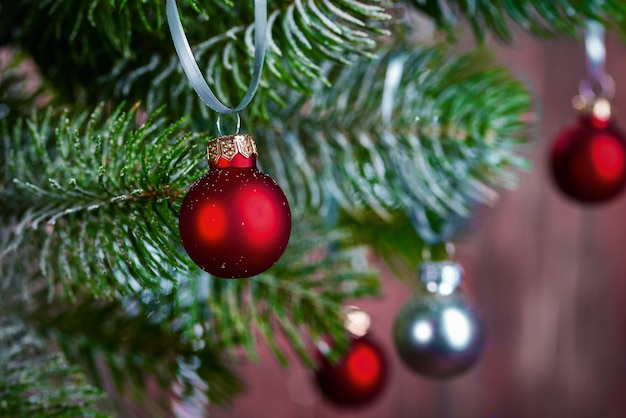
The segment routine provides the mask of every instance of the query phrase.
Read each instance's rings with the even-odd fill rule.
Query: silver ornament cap
[[[421,263],[419,270],[419,278],[429,292],[444,295],[450,295],[456,290],[461,283],[463,278],[463,270],[461,265],[451,262],[429,262]]]

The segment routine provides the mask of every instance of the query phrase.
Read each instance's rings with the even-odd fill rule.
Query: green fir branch
[[[596,0],[586,1],[564,0],[507,1],[499,2],[484,0],[412,0],[407,2],[434,19],[438,26],[452,37],[455,27],[463,20],[467,20],[478,39],[484,40],[488,33],[503,41],[513,42],[515,26],[512,22],[522,29],[536,36],[544,38],[562,35],[577,37],[581,36],[587,20],[596,20],[604,23],[612,30],[625,34],[626,20],[626,3],[620,0]]]
[[[90,114],[54,116],[52,112],[6,129],[4,133],[8,151],[4,161],[7,183],[0,197],[11,204],[6,209],[3,229],[9,242],[0,254],[0,268],[8,275],[19,251],[28,253],[23,259],[37,260],[29,275],[7,279],[22,282],[21,288],[46,285],[49,300],[81,299],[81,295],[119,300],[129,296],[138,297],[147,291],[157,294],[163,289],[177,290],[187,281],[194,283],[205,276],[185,255],[178,238],[177,213],[185,189],[207,169],[197,162],[205,153],[199,149],[198,136],[183,135],[184,123],[168,124],[160,114],[149,115],[143,122],[141,113],[99,108]],[[297,331],[310,331],[312,338],[331,331],[341,341],[341,309],[346,300],[376,295],[378,291],[378,277],[367,269],[365,259],[355,259],[353,250],[347,247],[321,259],[311,260],[307,258],[347,238],[335,236],[314,225],[320,221],[302,214],[294,220],[294,231],[286,253],[274,268],[252,280],[230,281],[211,279],[204,301],[174,301],[176,315],[189,338],[197,332],[196,325],[201,324],[199,303],[209,305],[212,342],[229,353],[244,345],[251,356],[255,356],[252,328],[256,327],[270,346],[277,347],[273,324],[278,324],[304,361],[310,361]],[[282,359],[283,348],[274,351]]]
[[[81,370],[77,367],[69,364],[63,355],[49,350],[45,342],[26,327],[22,321],[13,316],[0,317],[0,417],[30,417],[34,418],[55,416],[56,417],[95,417],[102,418],[110,415],[98,411],[94,405],[103,398],[102,392],[88,384]]]
[[[0,35],[0,44],[18,44],[35,58],[44,75],[59,91],[61,100],[70,101],[85,98],[91,103],[111,98],[147,101],[149,111],[168,103],[172,109],[182,108],[177,114],[189,114],[189,100],[195,96],[178,64],[164,16],[164,1],[82,1],[76,6],[76,0],[50,0],[25,7],[26,2],[20,3],[21,8],[10,11],[4,20],[0,12],[0,28],[5,22],[7,28],[20,28]],[[381,0],[354,0],[335,2],[323,0],[305,2],[299,1],[268,2],[269,30],[266,67],[261,90],[271,95],[273,84],[282,83],[300,91],[308,91],[311,80],[323,77],[322,66],[326,60],[348,64],[357,57],[371,54],[380,35],[388,33],[383,25],[390,17],[383,8],[385,2]],[[225,2],[202,0],[179,4],[186,32],[192,43],[199,44],[195,50],[203,71],[220,98],[231,105],[236,105],[247,87],[254,50],[252,14],[252,1],[230,6]],[[36,27],[45,27],[44,35],[35,39],[26,37]],[[146,92],[157,82],[163,85],[146,99]],[[30,13],[32,7],[40,8],[40,13]],[[0,10],[11,9],[7,4],[3,6],[0,0]],[[69,52],[73,60],[64,59]],[[191,4],[196,11],[189,9],[186,4]],[[196,109],[199,101],[193,100]]]
[[[87,298],[69,306],[59,303],[49,303],[39,300],[36,308],[22,314],[40,332],[58,342],[67,356],[80,364],[87,375],[102,388],[112,392],[110,397],[112,401],[126,401],[144,404],[152,403],[155,410],[160,409],[162,416],[172,416],[172,406],[178,402],[194,402],[187,394],[203,393],[200,398],[212,403],[225,404],[231,402],[234,396],[241,392],[243,384],[224,362],[223,356],[210,342],[197,337],[197,326],[193,326],[195,334],[187,335],[183,323],[186,317],[178,315],[174,308],[177,291],[157,294],[145,290],[140,297],[108,302]],[[160,395],[152,399],[156,393],[147,393],[151,381]],[[207,321],[207,309],[204,309],[203,320]]]
[[[264,109],[264,100],[261,96],[268,96],[281,104],[282,98],[275,94],[275,86],[284,85],[301,92],[310,92],[311,81],[322,79],[327,84],[322,66],[328,61],[349,64],[358,57],[372,56],[376,43],[376,37],[389,32],[381,25],[390,18],[379,5],[380,1],[306,2],[297,2],[270,3],[268,38],[265,62],[265,71],[257,98],[253,103],[251,113],[256,117],[270,118]],[[99,83],[111,86],[115,97],[142,100],[150,111],[166,102],[170,104],[170,110],[179,114],[195,115],[198,121],[215,119],[191,89],[171,46],[169,53],[147,55],[139,67],[139,60],[121,59],[109,74],[102,77]],[[248,87],[254,51],[254,24],[234,26],[218,32],[193,48],[195,56],[209,84],[221,100],[232,106],[238,103]],[[190,39],[202,38],[198,32],[188,31]],[[202,129],[207,129],[207,125],[200,125]]]
[[[492,68],[490,58],[482,51],[456,57],[439,48],[421,49],[399,46],[382,54],[379,59],[364,62],[329,73],[337,89],[318,84],[310,101],[294,95],[287,108],[271,110],[275,117],[271,125],[258,130],[261,154],[269,157],[260,161],[267,170],[274,173],[294,203],[295,211],[305,212],[313,207],[326,211],[336,201],[345,212],[363,220],[372,215],[389,223],[398,211],[406,213],[418,204],[444,218],[448,213],[468,216],[475,201],[489,201],[493,193],[492,188],[511,187],[515,185],[514,169],[528,167],[527,161],[518,155],[527,126],[521,117],[530,111],[530,98],[523,86],[512,78],[504,68]],[[396,90],[390,97],[390,65],[404,68]],[[383,118],[384,105],[391,116],[388,121]]]
[[[247,281],[212,280],[208,299],[214,322],[214,334],[220,336],[220,343],[227,352],[238,346],[246,348],[249,357],[256,359],[255,341],[259,336],[266,342],[279,361],[286,366],[287,361],[279,338],[275,332],[280,331],[305,364],[312,365],[310,348],[323,334],[332,334],[337,340],[337,350],[345,349],[346,338],[341,312],[346,302],[379,295],[379,284],[377,273],[369,268],[363,248],[349,246],[349,235],[332,233],[317,223],[301,219],[295,224],[290,243],[283,257],[271,270]]]
[[[4,153],[7,183],[0,197],[9,204],[3,212],[15,218],[11,242],[0,254],[0,260],[10,260],[16,250],[31,246],[37,253],[32,257],[39,260],[39,267],[31,276],[31,280],[48,280],[50,293],[56,289],[69,297],[87,287],[95,297],[111,297],[132,294],[143,288],[155,288],[162,277],[171,277],[171,269],[187,267],[190,263],[181,251],[177,239],[177,207],[171,202],[179,202],[193,172],[198,173],[198,161],[189,157],[192,151],[202,154],[193,138],[182,133],[184,126],[182,122],[167,125],[165,119],[156,114],[141,123],[137,112],[124,113],[119,108],[108,115],[102,107],[90,114],[85,113],[73,118],[66,114],[56,118],[50,111],[37,120],[19,123],[5,130],[5,142],[10,152]]]
[[[63,0],[25,0],[18,2],[3,0],[0,3],[0,39],[0,43],[16,41],[27,45],[34,49],[41,50],[49,42],[62,43],[69,47],[64,52],[69,52],[73,61],[78,64],[89,62],[109,54],[119,57],[133,57],[137,34],[149,33],[155,35],[164,30],[165,22],[165,2],[160,0],[89,0],[85,1]],[[190,0],[185,2],[179,1],[183,6],[188,5],[205,18],[226,12],[232,8],[232,2],[224,1],[220,4],[207,0]],[[32,37],[37,34],[43,46],[37,47]]]

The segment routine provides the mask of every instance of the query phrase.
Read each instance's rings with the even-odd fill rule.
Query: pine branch
[[[62,100],[75,102],[78,97],[86,97],[90,103],[113,98],[133,101],[146,99],[145,93],[155,82],[167,84],[154,92],[158,95],[147,98],[147,107],[151,111],[167,103],[174,109],[185,107],[178,114],[188,114],[189,98],[195,97],[179,67],[164,19],[164,2],[160,0],[142,1],[101,1],[51,0],[37,3],[40,13],[29,13],[34,6],[27,1],[19,3],[24,9],[11,10],[5,19],[0,16],[0,26],[19,27],[19,31],[0,33],[0,45],[6,42],[19,44],[34,56],[44,75],[58,90]],[[375,46],[375,38],[387,32],[382,26],[389,17],[381,6],[382,0],[343,0],[337,3],[324,0],[307,2],[295,1],[269,2],[269,37],[262,91],[271,94],[273,84],[283,83],[301,91],[308,91],[310,80],[322,77],[321,67],[326,60],[349,63],[357,57],[370,54]],[[222,100],[234,106],[247,86],[253,54],[252,2],[239,3],[235,6],[205,0],[190,2],[202,15],[180,5],[186,31],[193,43],[201,42],[196,49],[201,67]],[[38,26],[46,28],[44,35],[34,40],[25,36]],[[0,10],[11,8],[0,3]],[[64,59],[69,52],[73,60]],[[25,34],[17,37],[11,33]]]
[[[363,267],[367,264],[362,251],[346,250],[336,247],[345,237],[335,242],[336,250],[327,256],[319,247],[322,236],[318,228],[303,230],[299,223],[299,235],[307,237],[291,247],[272,275],[266,274],[247,281],[212,279],[203,274],[193,282],[180,277],[180,284],[174,288],[165,284],[160,292],[143,291],[139,298],[128,298],[121,302],[106,302],[81,298],[72,305],[55,302],[51,304],[38,299],[34,309],[13,308],[45,335],[54,336],[69,357],[80,363],[93,381],[103,384],[108,374],[114,379],[115,389],[121,393],[133,394],[135,400],[144,400],[146,379],[155,379],[172,398],[172,383],[176,378],[185,387],[198,387],[198,380],[187,380],[189,371],[207,385],[204,390],[209,401],[227,403],[240,389],[240,383],[222,363],[222,356],[215,353],[229,353],[233,357],[244,347],[249,357],[256,358],[257,336],[263,337],[282,364],[286,365],[285,349],[275,331],[282,330],[302,360],[312,366],[310,347],[305,336],[316,342],[321,335],[330,334],[336,337],[335,354],[346,348],[347,342],[340,313],[346,301],[375,294],[378,290],[378,278]],[[308,262],[302,261],[302,251],[312,258]],[[166,404],[159,406],[160,410],[168,409]],[[103,376],[101,364],[107,366]]]
[[[439,27],[452,36],[455,26],[463,19],[468,20],[477,38],[483,41],[488,33],[505,42],[511,42],[514,38],[514,27],[511,22],[534,35],[545,38],[557,35],[581,36],[586,20],[596,20],[605,23],[609,28],[623,35],[626,24],[626,3],[620,0],[596,0],[586,1],[564,0],[556,1],[548,0],[495,2],[486,0],[477,1],[471,0],[452,0],[448,1],[432,0],[412,0],[407,2],[434,19]]]
[[[236,359],[243,347],[249,357],[255,359],[259,336],[269,345],[280,362],[286,366],[285,346],[277,331],[281,331],[303,361],[311,366],[311,343],[328,334],[336,338],[335,356],[348,347],[340,313],[346,301],[375,294],[378,290],[378,278],[365,268],[364,251],[347,250],[338,247],[347,237],[335,236],[332,254],[327,254],[319,246],[323,236],[319,227],[302,230],[303,224],[298,224],[298,235],[308,237],[289,247],[288,252],[271,274],[265,274],[247,281],[212,279],[205,274],[192,281],[180,277],[179,286],[165,286],[158,292],[146,290],[137,298],[127,298],[122,301],[105,302],[81,297],[72,305],[35,298],[35,309],[12,308],[42,333],[58,341],[68,357],[81,364],[91,380],[100,384],[112,378],[117,392],[127,394],[135,401],[147,402],[145,388],[147,379],[158,382],[169,402],[181,395],[172,392],[174,382],[179,382],[182,387],[200,389],[210,402],[227,403],[240,391],[241,384],[223,364],[224,354]],[[172,402],[158,405],[158,411],[167,411]],[[301,252],[308,254],[309,261],[303,260]]]
[[[94,404],[103,397],[102,393],[87,383],[81,371],[75,366],[69,365],[62,354],[46,352],[44,342],[26,328],[22,322],[14,317],[0,317],[0,389],[0,417],[47,417],[51,416],[64,417],[104,417],[109,416],[94,409]]]
[[[0,254],[0,259],[10,259],[16,250],[30,248],[35,252],[30,257],[40,260],[38,269],[30,277],[34,280],[46,279],[51,293],[59,284],[62,293],[69,297],[86,286],[94,296],[110,297],[135,293],[140,288],[159,286],[160,277],[171,277],[171,270],[190,264],[175,242],[177,210],[170,202],[181,196],[183,187],[188,187],[189,173],[198,169],[196,161],[187,157],[195,145],[192,138],[181,133],[183,126],[181,122],[167,126],[165,120],[157,115],[140,125],[135,112],[123,113],[119,108],[109,116],[100,108],[90,115],[82,114],[72,119],[66,114],[59,118],[49,112],[40,120],[16,124],[9,130],[5,129],[5,146],[4,161],[6,184],[1,196],[8,206],[3,212],[11,217],[19,217],[11,227],[13,237],[10,244]],[[132,210],[125,216],[118,215],[130,206]]]
[[[274,86],[285,84],[299,92],[310,92],[311,80],[321,79],[327,84],[322,67],[327,60],[348,65],[359,56],[371,56],[376,43],[374,38],[388,32],[380,25],[390,17],[377,5],[380,1],[359,2],[345,1],[335,4],[328,1],[303,3],[297,0],[280,5],[276,1],[269,5],[275,9],[269,14],[268,45],[265,61],[266,65],[259,95],[268,95],[279,104],[283,100],[274,93]],[[116,97],[129,97],[144,100],[148,109],[154,109],[162,103],[170,103],[170,109],[178,114],[193,114],[199,120],[212,120],[210,113],[190,89],[176,57],[170,53],[166,55],[152,55],[144,60],[144,65],[137,67],[136,61],[124,60],[119,62],[109,76],[101,78],[103,82],[113,84],[113,91]],[[194,47],[194,53],[209,83],[215,90],[218,97],[231,105],[237,104],[247,88],[254,50],[253,41],[253,24],[215,30],[217,34]],[[261,104],[265,101],[259,96],[253,103],[251,113],[258,117],[269,118]],[[197,32],[188,31],[190,38],[201,38]],[[145,87],[159,84],[159,89]],[[145,90],[150,90],[146,98]]]
[[[0,4],[0,44],[18,41],[29,46],[29,50],[44,51],[49,42],[64,44],[68,47],[64,52],[69,52],[74,63],[79,64],[90,62],[97,65],[95,58],[103,58],[109,55],[117,57],[129,57],[134,55],[133,37],[137,34],[151,33],[155,34],[163,30],[165,19],[165,2],[158,0],[111,0],[105,1],[93,0],[83,1],[61,0],[25,0],[18,2],[3,0]],[[209,0],[190,0],[186,3],[205,16],[219,14],[232,8],[232,2],[223,1],[221,5]],[[37,46],[34,35],[39,39],[41,46]]]
[[[418,205],[442,217],[455,213],[467,216],[474,201],[487,200],[492,196],[491,188],[510,187],[515,184],[514,168],[527,167],[527,162],[517,154],[527,128],[521,117],[530,110],[530,98],[521,84],[513,80],[504,68],[492,68],[488,55],[480,51],[457,58],[438,48],[421,50],[398,44],[397,49],[381,52],[380,58],[329,73],[336,89],[317,84],[311,101],[295,95],[285,109],[273,109],[274,123],[259,130],[261,153],[270,157],[260,161],[269,171],[275,173],[295,202],[296,210],[306,211],[312,206],[325,210],[335,199],[345,212],[362,219],[372,215],[389,223],[398,211],[407,213]],[[389,66],[399,64],[404,68],[396,93],[391,102],[386,97]],[[390,103],[391,121],[383,120],[383,104]]]
[[[274,126],[259,126],[261,165],[276,177],[289,196],[296,219],[316,208],[327,211],[329,202],[336,200],[344,211],[364,221],[371,214],[389,223],[398,211],[407,213],[418,204],[444,218],[451,213],[468,214],[472,202],[484,197],[484,188],[510,186],[514,178],[509,169],[525,164],[516,154],[525,125],[519,117],[530,109],[528,93],[502,69],[489,69],[485,54],[471,54],[456,60],[439,50],[414,50],[408,53],[389,51],[379,59],[327,74],[342,88],[333,89],[317,84],[315,97],[303,107],[302,97],[294,94],[289,107],[274,110]],[[69,297],[87,287],[95,297],[118,297],[160,287],[162,279],[175,281],[174,270],[195,276],[199,273],[182,252],[177,239],[177,209],[185,188],[205,171],[196,162],[203,153],[197,137],[184,137],[182,123],[169,125],[157,113],[144,124],[137,124],[135,113],[123,114],[119,109],[107,118],[101,110],[70,119],[67,115],[56,121],[50,112],[40,121],[15,125],[6,135],[5,179],[12,179],[2,194],[9,207],[4,212],[19,219],[11,222],[13,238],[0,255],[7,261],[18,251],[33,251],[32,257],[41,261],[30,277],[40,282],[44,277],[50,289],[60,288]],[[392,105],[393,121],[387,124],[380,118],[384,84],[370,81],[385,79],[390,61],[404,60],[404,71]],[[479,110],[473,106],[478,99],[483,104]]]
[[[111,399],[123,398],[144,404],[151,403],[166,416],[173,416],[172,407],[178,402],[190,402],[186,395],[200,392],[208,401],[220,404],[228,403],[241,391],[243,384],[224,363],[222,355],[205,339],[197,338],[198,323],[193,327],[196,334],[188,335],[182,325],[188,316],[177,316],[174,309],[177,290],[172,293],[156,295],[146,290],[140,299],[127,298],[122,301],[104,302],[87,298],[71,306],[60,303],[50,304],[40,300],[36,307],[22,314],[41,333],[59,342],[67,356],[80,364],[91,380],[105,388],[105,382],[112,381],[113,388],[119,395],[112,395]],[[156,394],[147,392],[148,381],[156,383],[160,389],[159,399],[149,399]],[[207,310],[204,308],[203,321],[208,321]]]
[[[281,330],[302,361],[311,366],[310,349],[306,341],[314,342],[322,335],[331,333],[337,340],[337,350],[344,349],[347,341],[341,315],[344,303],[377,295],[379,291],[378,276],[369,268],[362,249],[350,247],[348,236],[327,231],[320,225],[301,220],[294,225],[295,230],[287,250],[277,265],[266,274],[260,275],[249,281],[235,281],[213,280],[208,297],[215,323],[214,333],[222,337],[220,343],[227,352],[238,346],[245,347],[250,358],[256,358],[255,339],[259,336],[265,340],[279,361],[286,366],[286,359],[274,329]]]
[[[143,123],[137,123],[137,112],[124,113],[119,108],[108,115],[102,107],[91,114],[81,114],[72,118],[66,113],[59,118],[49,112],[40,118],[5,129],[6,148],[14,151],[5,154],[6,183],[0,197],[11,205],[6,206],[3,231],[9,236],[8,243],[0,254],[0,266],[8,280],[22,283],[22,288],[46,286],[50,300],[76,298],[86,294],[100,298],[119,299],[148,291],[158,294],[163,288],[177,289],[187,280],[194,282],[205,276],[185,255],[178,240],[177,213],[185,188],[205,171],[197,162],[205,153],[198,149],[198,136],[183,135],[183,122],[168,125],[162,115],[152,115]],[[231,352],[241,344],[254,356],[254,338],[249,325],[254,325],[273,348],[277,345],[272,325],[276,320],[305,362],[308,358],[299,330],[306,326],[313,337],[329,332],[336,334],[342,329],[339,314],[345,300],[375,295],[378,290],[378,279],[371,271],[363,270],[366,261],[353,262],[351,248],[342,249],[332,256],[310,262],[306,257],[327,247],[334,241],[345,239],[308,226],[319,221],[300,213],[287,252],[274,268],[252,280],[240,281],[211,280],[205,301],[188,304],[177,302],[176,318],[180,318],[189,338],[196,332],[198,304],[208,303],[218,340],[212,344]],[[20,250],[22,259],[39,260],[29,275],[10,278],[11,262]],[[275,349],[280,359],[282,350]]]

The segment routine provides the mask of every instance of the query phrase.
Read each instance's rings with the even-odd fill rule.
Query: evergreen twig
[[[452,36],[456,25],[463,20],[467,20],[478,39],[484,40],[489,33],[504,42],[512,42],[515,37],[515,26],[510,23],[515,22],[517,27],[536,36],[544,38],[552,37],[556,35],[581,36],[587,20],[596,20],[606,24],[611,29],[618,30],[623,36],[626,32],[626,3],[620,0],[588,0],[584,1],[568,0],[559,0],[509,1],[497,2],[486,0],[452,0],[448,1],[432,0],[410,0],[409,3],[434,19],[438,26]]]
[[[0,417],[30,417],[34,418],[54,416],[71,418],[77,416],[103,418],[110,415],[99,412],[95,405],[103,396],[102,392],[88,384],[82,372],[78,367],[70,365],[62,354],[45,348],[45,343],[37,336],[30,332],[23,322],[14,316],[2,316],[0,320]]]

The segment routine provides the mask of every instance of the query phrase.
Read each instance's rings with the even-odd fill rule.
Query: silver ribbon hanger
[[[167,0],[166,7],[167,19],[174,45],[184,71],[189,80],[191,85],[203,102],[210,108],[220,114],[235,114],[238,120],[237,131],[239,130],[239,117],[238,112],[245,108],[251,101],[259,86],[265,56],[268,20],[267,15],[267,0],[255,0],[255,48],[252,79],[245,95],[240,104],[232,108],[225,105],[217,98],[207,83],[196,61],[184,31],[175,0]],[[218,117],[218,130],[219,128],[219,115]]]
[[[597,98],[611,99],[614,94],[615,90],[615,84],[613,79],[605,70],[606,51],[605,40],[605,29],[602,23],[591,20],[586,22],[584,34],[587,71],[587,78],[579,83],[579,93],[586,101],[592,101]]]

